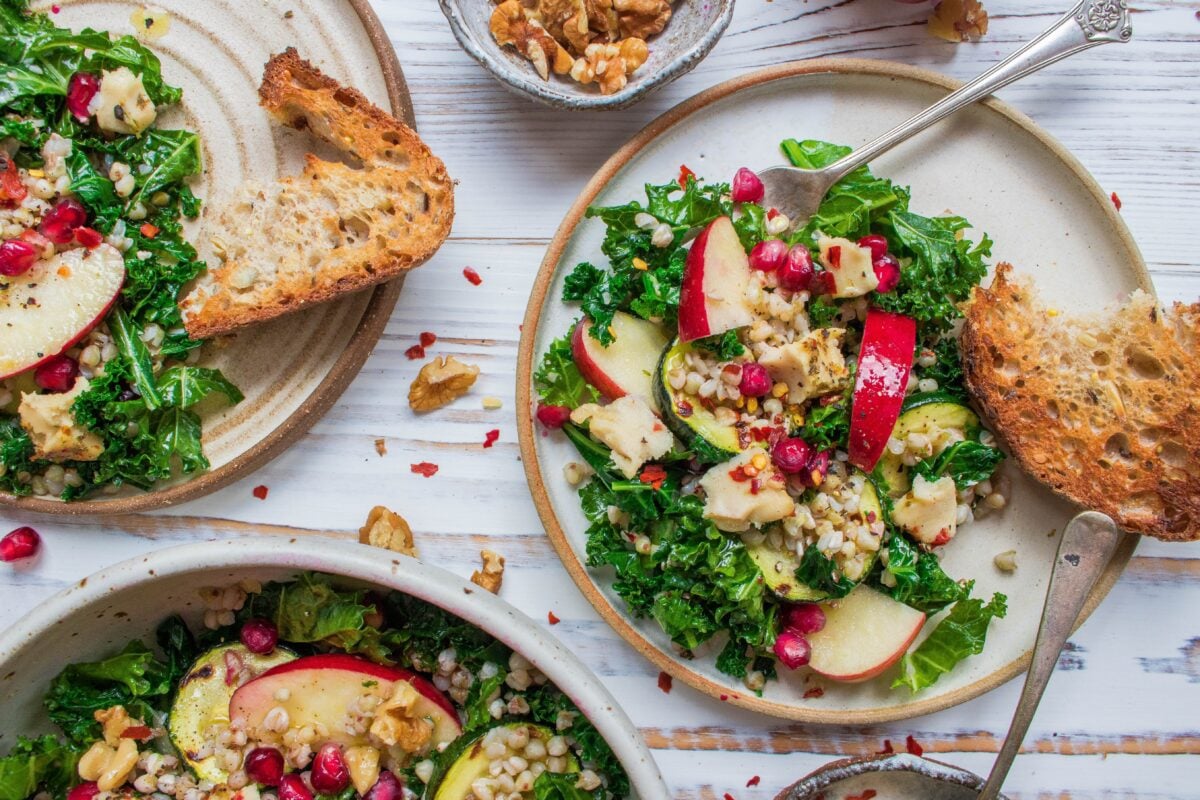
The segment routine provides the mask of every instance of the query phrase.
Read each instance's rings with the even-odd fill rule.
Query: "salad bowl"
[[[633,724],[587,666],[529,618],[494,595],[443,570],[375,548],[318,537],[289,540],[250,538],[179,546],[123,562],[84,579],[39,606],[0,635],[0,703],[6,711],[0,726],[0,759],[11,750],[19,738],[59,732],[49,721],[43,701],[53,678],[69,664],[109,658],[134,641],[154,641],[155,631],[165,620],[178,618],[202,638],[216,625],[214,608],[222,587],[250,587],[241,596],[249,612],[260,592],[270,592],[271,581],[336,587],[384,603],[398,601],[427,620],[457,618],[482,632],[485,653],[497,646],[513,650],[523,669],[536,677],[531,692],[539,686],[555,687],[583,714],[607,744],[628,777],[631,797],[665,800],[669,795],[649,752]],[[180,698],[193,695],[180,691],[167,721],[148,711],[146,725],[168,725],[172,741],[179,743],[177,723],[192,716]],[[360,657],[337,654],[305,656],[269,671],[304,675],[298,665],[332,659],[363,661]],[[427,670],[436,673],[448,656],[465,665],[469,657],[464,639],[459,637],[457,657],[441,652]],[[192,668],[183,679],[191,692],[215,667]],[[338,687],[318,683],[294,697],[317,697]],[[403,671],[422,694],[435,697],[439,690]],[[286,629],[281,623],[273,659],[285,651]],[[372,688],[389,670],[369,673],[361,685]],[[289,695],[275,687],[273,703],[283,703]],[[215,662],[217,671],[230,670],[228,656]],[[197,777],[212,768],[198,756]],[[326,607],[318,603],[304,611],[319,616]],[[440,772],[447,786],[454,770]],[[255,680],[241,685],[252,696]],[[243,624],[242,641],[253,646]],[[473,725],[465,720],[460,726],[469,733]],[[329,606],[328,614],[344,613]]]
[[[944,546],[934,564],[954,581],[972,581],[976,598],[997,600],[983,653],[961,652],[941,675],[915,675],[920,658],[910,658],[945,618],[935,607],[912,628],[912,617],[899,614],[887,637],[898,644],[859,670],[786,669],[784,659],[808,662],[804,644],[773,661],[769,640],[749,664],[726,648],[725,626],[701,619],[695,625],[670,600],[672,589],[692,580],[711,581],[716,596],[734,597],[737,585],[758,596],[753,577],[717,577],[720,567],[740,563],[738,538],[713,540],[728,547],[697,567],[693,549],[675,561],[703,570],[703,579],[684,568],[656,584],[654,573],[631,588],[629,579],[614,588],[612,568],[593,564],[632,564],[609,539],[589,540],[589,530],[603,530],[591,491],[581,509],[579,461],[595,469],[596,428],[579,438],[581,415],[572,413],[569,437],[553,429],[567,420],[540,415],[547,353],[566,350],[580,373],[610,400],[619,395],[593,376],[609,368],[564,338],[582,314],[579,304],[562,302],[569,274],[572,291],[598,273],[575,265],[617,259],[628,236],[657,234],[656,220],[639,220],[631,203],[648,193],[662,211],[685,185],[716,208],[724,208],[740,167],[760,168],[784,161],[779,142],[793,164],[835,144],[851,147],[927,106],[958,83],[931,72],[885,62],[825,59],[765,69],[715,87],[676,107],[648,126],[601,167],[567,214],[546,254],[527,309],[518,365],[518,427],[528,482],[547,533],[576,584],[611,626],[659,668],[712,697],[771,715],[804,721],[855,724],[901,719],[940,710],[978,696],[1016,675],[1027,663],[1060,530],[1075,510],[1007,463],[993,478],[1012,485],[949,543],[937,537],[924,542],[926,553]],[[908,222],[925,213],[951,226],[969,219],[966,240],[993,242],[986,264],[1008,261],[1035,273],[1040,290],[1063,308],[1094,309],[1136,288],[1153,291],[1141,255],[1107,195],[1072,155],[1022,114],[993,98],[877,160],[862,181],[889,179],[892,196],[904,199]],[[684,497],[700,475],[690,464],[722,462],[681,438],[699,457],[672,465],[674,448],[664,456],[667,476],[636,475],[618,491],[642,492],[665,485]],[[805,599],[771,578],[760,564],[769,592],[762,595],[792,626],[792,612],[830,593]],[[1084,609],[1083,619],[1097,606],[1131,557],[1136,541],[1129,537],[1119,548]],[[668,378],[672,349],[657,368],[608,372],[617,383],[649,374],[659,407],[666,408],[656,380]],[[631,529],[629,547],[651,564],[661,564],[652,539],[642,551]],[[667,225],[662,246],[686,247],[688,235]],[[834,247],[864,250],[864,241],[820,244],[822,265]],[[711,252],[719,218],[695,240]],[[695,255],[680,249],[685,288]],[[684,332],[685,299],[678,299],[680,339],[696,338]],[[771,614],[742,604],[772,629]],[[604,303],[592,296],[583,303],[589,314]],[[631,315],[613,317],[616,337]],[[608,522],[620,532],[623,523],[610,507]],[[650,338],[665,345],[673,333],[660,331]],[[642,614],[632,613],[623,593],[641,606]],[[735,249],[751,248],[726,232]],[[976,416],[959,400],[964,419]],[[734,482],[750,475],[730,469]],[[827,611],[850,604],[834,600]],[[777,665],[778,681],[765,674]],[[710,322],[720,316],[704,306]]]

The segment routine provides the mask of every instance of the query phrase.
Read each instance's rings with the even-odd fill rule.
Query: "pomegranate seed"
[[[821,271],[814,274],[812,277],[809,289],[814,296],[828,294],[833,294],[836,288],[836,282],[831,272],[825,271]]]
[[[830,461],[830,455],[829,451],[823,451],[814,454],[810,459],[806,467],[806,477],[809,484],[814,487],[822,483],[828,472]]]
[[[764,185],[755,172],[745,167],[737,169],[732,182],[732,200],[737,203],[758,202],[764,197],[765,191]]]
[[[294,774],[289,774],[282,777],[278,785],[278,794],[279,800],[313,800],[314,796],[298,775]]]
[[[77,362],[68,356],[58,355],[47,360],[37,367],[34,374],[35,383],[41,388],[51,393],[60,393],[69,391],[74,385],[79,372]]]
[[[71,789],[67,795],[67,800],[92,800],[99,792],[99,788],[97,783],[92,781],[79,784]]]
[[[539,405],[536,414],[538,421],[547,428],[552,429],[560,429],[570,420],[571,409],[565,406]]]
[[[87,221],[87,213],[81,203],[74,199],[68,198],[59,201],[45,216],[38,228],[39,232],[56,244],[65,244],[74,240],[75,230],[85,225]]]
[[[32,557],[37,554],[41,544],[40,536],[32,527],[24,526],[10,532],[0,540],[0,561],[11,562]]]
[[[779,269],[788,253],[788,245],[780,239],[769,239],[756,244],[751,251],[749,257],[749,265],[754,269],[766,272],[770,272]]]
[[[871,250],[873,261],[881,258],[887,254],[888,248],[888,242],[885,236],[877,234],[870,234],[859,239],[857,243],[860,247],[867,248]]]
[[[895,289],[900,279],[900,266],[897,260],[891,255],[885,255],[873,262],[873,270],[878,281],[877,292],[882,293],[888,293]]]
[[[12,277],[21,275],[28,271],[38,259],[38,248],[29,242],[19,239],[9,239],[0,243],[0,275]]]
[[[79,227],[74,232],[74,240],[88,249],[93,249],[99,246],[103,241],[103,235],[94,229],[87,227]]]
[[[272,747],[257,747],[250,751],[245,760],[243,768],[250,780],[260,785],[273,787],[279,786],[284,774],[284,756],[279,750]]]
[[[813,259],[811,253],[805,245],[795,245],[789,249],[777,273],[779,287],[789,291],[803,291],[809,289],[813,279],[814,273]]]
[[[826,621],[825,614],[818,604],[812,603],[805,603],[789,607],[783,620],[784,627],[805,635],[819,632],[824,628]]]
[[[403,785],[395,775],[388,771],[382,771],[379,776],[374,786],[364,795],[364,800],[400,800],[403,794]]]
[[[96,75],[84,72],[78,72],[72,75],[68,85],[66,101],[68,109],[72,115],[82,122],[86,122],[91,116],[89,107],[100,87],[100,81]]]
[[[773,647],[773,652],[782,664],[789,669],[795,669],[808,664],[811,656],[811,646],[807,639],[799,633],[793,630],[788,629],[783,631],[778,635]]]
[[[276,647],[278,640],[278,631],[275,625],[269,620],[260,618],[253,618],[245,622],[241,629],[239,638],[244,646],[253,653],[263,655],[271,653]]]
[[[464,268],[462,272],[464,276],[472,285],[479,286],[482,282],[482,278],[477,270],[469,266]]]
[[[350,778],[348,769],[339,746],[333,743],[328,743],[320,748],[313,760],[310,780],[314,790],[321,794],[337,794],[343,791],[349,784]]]
[[[752,362],[742,365],[739,390],[742,395],[748,397],[761,397],[767,395],[771,390],[773,382],[766,368],[756,363]]]
[[[780,471],[786,474],[798,474],[804,472],[807,468],[811,458],[811,448],[803,439],[796,437],[780,439],[771,449],[771,457],[773,462]]]

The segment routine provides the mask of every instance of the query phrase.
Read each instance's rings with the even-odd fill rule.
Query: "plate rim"
[[[852,725],[891,722],[941,711],[985,694],[1027,669],[1033,645],[1024,654],[975,681],[945,694],[885,708],[845,709],[806,708],[731,690],[658,649],[630,623],[629,615],[609,602],[571,547],[551,505],[538,459],[532,407],[532,380],[535,342],[546,297],[563,253],[589,204],[624,166],[653,141],[686,118],[717,101],[749,88],[798,76],[824,73],[877,76],[906,79],[949,90],[959,88],[963,82],[934,71],[884,60],[833,57],[789,62],[740,75],[686,99],[649,123],[613,154],[594,174],[571,205],[548,246],[533,285],[519,343],[516,381],[517,431],[526,479],[537,513],[563,565],[573,582],[605,622],[638,652],[663,671],[713,699],[773,717],[806,723]],[[1066,165],[1098,204],[1128,252],[1135,279],[1142,289],[1156,297],[1150,275],[1138,246],[1104,190],[1074,155],[1029,117],[993,96],[980,102],[1030,134]],[[1128,532],[1088,597],[1075,627],[1082,625],[1105,598],[1132,557],[1139,537]]]
[[[59,516],[115,515],[158,510],[210,494],[259,469],[291,447],[333,406],[357,375],[381,337],[402,290],[404,279],[403,275],[374,288],[353,334],[327,374],[294,411],[254,445],[227,463],[175,485],[111,499],[90,499],[66,502],[59,500],[0,492],[0,507]],[[397,54],[369,0],[344,0],[355,12],[371,44],[382,72],[392,111],[415,131],[416,124],[411,97]]]

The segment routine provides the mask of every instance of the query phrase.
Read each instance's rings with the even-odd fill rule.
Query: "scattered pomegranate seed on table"
[[[419,333],[419,337],[420,345],[427,348],[433,345],[437,340],[437,335],[432,332],[427,331]]]
[[[269,620],[261,618],[253,618],[246,621],[241,628],[239,636],[240,640],[245,647],[252,652],[261,655],[270,654],[275,648],[278,641],[278,631],[276,625]]]
[[[421,462],[412,464],[410,468],[413,473],[422,475],[427,478],[431,477],[437,473],[439,469],[438,465],[430,462]]]
[[[479,273],[473,268],[468,266],[463,269],[463,275],[470,283],[476,286],[480,285],[482,283],[482,279]]]
[[[278,749],[271,747],[256,747],[246,756],[243,769],[248,777],[253,781],[262,785],[274,787],[279,786],[283,778],[285,766],[283,755]]]
[[[253,496],[261,500],[265,500],[268,495],[269,489],[266,485],[260,485],[255,487],[252,491]]]
[[[889,738],[883,741],[883,747],[880,751],[876,751],[876,754],[880,755],[891,754],[895,752]]]
[[[922,756],[924,751],[922,747],[911,734],[906,736],[905,744],[907,752],[918,757]]]
[[[40,535],[31,527],[24,526],[13,530],[0,540],[0,561],[11,562],[31,558],[37,554],[41,545]]]
[[[746,786],[750,787],[758,786],[761,780],[760,776],[756,775],[747,781]]]
[[[485,436],[485,440],[483,444],[483,448],[492,448],[494,444],[499,438],[501,432],[497,429],[486,431]]]
[[[1111,200],[1115,207],[1117,211],[1120,211],[1122,207],[1122,202],[1117,193],[1115,191],[1111,193]]]
[[[660,690],[669,694],[673,686],[673,680],[671,676],[664,672],[660,671],[657,681],[657,684]]]
[[[405,354],[409,360],[417,360],[424,359],[426,355],[425,349],[419,344],[412,346],[405,351]]]
[[[735,800],[735,798],[729,793],[724,793],[723,798],[723,800]]]
[[[549,625],[557,625],[562,621],[557,617],[553,611],[549,611],[547,615]]]

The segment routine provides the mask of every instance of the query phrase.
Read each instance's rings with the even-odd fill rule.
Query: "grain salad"
[[[587,211],[607,228],[601,249],[609,264],[581,263],[565,276],[563,300],[581,309],[574,327],[549,345],[535,373],[538,424],[564,434],[580,455],[563,467],[563,479],[577,489],[588,527],[587,563],[608,573],[633,615],[654,617],[684,657],[714,656],[718,668],[758,692],[781,668],[810,670],[831,680],[857,681],[890,672],[893,686],[919,692],[974,651],[947,644],[965,624],[981,644],[992,619],[1003,616],[1005,598],[974,599],[971,580],[955,580],[942,569],[939,556],[963,526],[1008,504],[1008,482],[998,470],[1004,456],[970,405],[958,357],[956,326],[960,304],[986,274],[990,240],[965,238],[969,223],[957,217],[923,217],[909,209],[910,191],[862,169],[834,187],[813,219],[798,225],[762,203],[763,184],[751,170],[742,167],[728,183],[706,183],[685,166],[674,183],[646,186],[646,199]],[[849,150],[824,142],[787,140],[783,152],[796,166],[821,167]],[[943,611],[954,623],[932,626],[925,644],[909,647],[926,619]],[[856,645],[853,631],[887,631]],[[860,663],[847,664],[846,652],[861,650]]]

